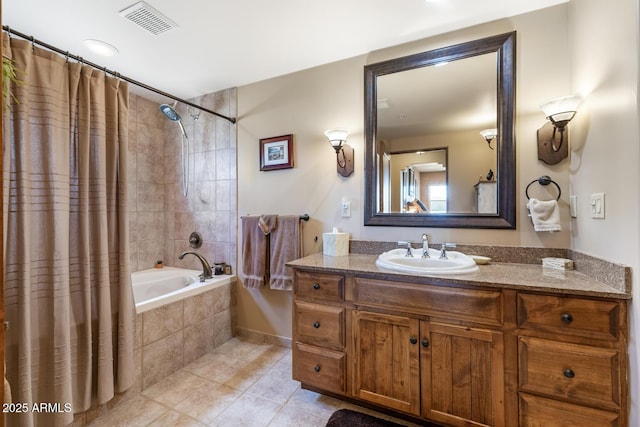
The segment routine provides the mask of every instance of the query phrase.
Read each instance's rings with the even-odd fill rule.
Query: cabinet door
[[[359,311],[353,311],[353,323],[355,355],[354,366],[355,385],[354,392],[355,396],[367,401],[412,414],[419,415],[419,346],[418,342],[419,332],[419,320],[405,317]]]
[[[420,322],[421,338],[420,342],[422,394],[422,415],[432,420],[454,426],[504,426],[504,380],[503,357],[503,337],[501,332],[444,324]]]

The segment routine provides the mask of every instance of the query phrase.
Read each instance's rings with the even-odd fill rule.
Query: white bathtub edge
[[[139,314],[149,311],[153,309],[179,301],[189,297],[198,295],[213,289],[228,284],[233,283],[237,280],[235,275],[219,275],[207,280],[204,282],[197,282],[186,287],[152,299],[135,304],[136,313]]]

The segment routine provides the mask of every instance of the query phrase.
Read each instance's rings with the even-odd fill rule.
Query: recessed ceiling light
[[[82,42],[92,52],[102,56],[108,56],[106,57],[117,55],[119,52],[117,48],[112,45],[100,40],[91,39],[87,39]]]

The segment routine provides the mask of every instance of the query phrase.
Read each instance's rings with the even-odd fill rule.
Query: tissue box
[[[331,256],[344,256],[348,255],[349,251],[349,233],[338,233],[334,232],[332,233],[323,233],[323,254]]]
[[[562,270],[573,270],[574,266],[573,261],[569,259],[559,258],[542,258],[542,263],[543,267],[552,268]]]

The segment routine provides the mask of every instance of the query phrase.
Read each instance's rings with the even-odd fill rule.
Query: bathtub
[[[235,281],[235,275],[219,275],[200,283],[199,276],[203,271],[168,267],[164,267],[160,269],[151,269],[134,272],[131,276],[136,310],[138,314],[193,296],[200,294]]]

